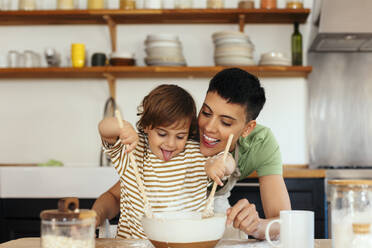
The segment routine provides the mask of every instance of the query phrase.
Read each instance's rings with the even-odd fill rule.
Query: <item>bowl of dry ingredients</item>
[[[79,209],[79,202],[77,198],[65,198],[58,201],[58,209],[48,210],[42,211],[40,215],[41,219],[41,248],[64,248],[69,247],[80,248],[95,248],[95,223],[96,213],[92,210]]]
[[[165,212],[161,213],[154,213],[153,218],[143,217],[141,222],[145,233],[155,248],[214,248],[218,242],[222,237],[225,230],[226,215],[217,213],[213,216],[208,218],[202,218],[202,213],[196,212]]]

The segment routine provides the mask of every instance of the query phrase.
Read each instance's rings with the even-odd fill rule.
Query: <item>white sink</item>
[[[29,167],[0,167],[0,198],[58,198],[67,197],[90,198],[96,198],[117,182],[119,178],[114,168],[110,167]]]

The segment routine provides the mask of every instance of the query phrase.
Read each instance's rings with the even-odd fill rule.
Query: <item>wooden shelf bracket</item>
[[[108,25],[110,34],[111,42],[112,51],[114,52],[116,51],[117,35],[116,23],[115,22],[110,15],[104,15],[103,17],[106,21]]]
[[[115,101],[116,99],[116,77],[109,73],[104,73],[103,76],[106,77],[108,83],[110,95]]]
[[[245,22],[245,14],[240,14],[239,17],[239,30],[240,32],[244,32]]]

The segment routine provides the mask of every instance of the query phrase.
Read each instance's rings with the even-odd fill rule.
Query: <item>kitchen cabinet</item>
[[[320,239],[327,238],[327,219],[326,200],[324,184],[324,178],[285,178],[285,181],[291,202],[292,209],[297,210],[307,210],[314,211],[315,217],[315,238]],[[239,181],[232,191],[229,200],[231,205],[235,204],[239,200],[245,198],[250,202],[255,204],[260,217],[264,218],[264,212],[262,206],[259,189],[258,180],[257,178],[248,178],[241,181]]]
[[[304,23],[310,13],[310,9],[166,9],[162,10],[140,9],[135,10],[46,10],[24,11],[1,11],[0,20],[0,25],[109,25],[112,46],[112,50],[116,51],[116,24],[122,24],[228,24],[237,23],[243,32],[245,23],[282,24]],[[111,84],[116,77],[135,77],[139,78],[146,77],[211,77],[217,72],[227,67],[219,66],[183,67],[168,67],[164,66],[146,67],[139,67],[135,66],[127,67],[108,67],[64,68],[0,68],[0,79],[21,78],[106,78]],[[245,66],[241,68],[254,74],[259,77],[306,77],[312,70],[311,66]]]

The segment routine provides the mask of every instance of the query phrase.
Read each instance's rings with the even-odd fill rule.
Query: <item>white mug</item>
[[[287,210],[285,211],[280,211],[280,219],[273,220],[267,225],[265,233],[266,239],[270,245],[274,247],[293,248],[314,248],[314,211],[294,210]],[[269,233],[271,225],[276,222],[280,224],[280,244],[276,245],[272,243]]]

